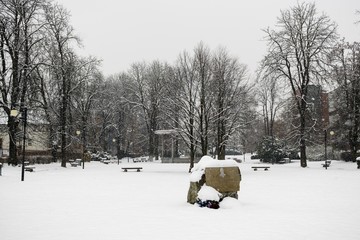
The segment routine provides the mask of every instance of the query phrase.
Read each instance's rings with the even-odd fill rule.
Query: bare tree
[[[132,153],[144,153],[149,149],[145,149],[144,142],[149,142],[142,140],[147,137],[146,130],[144,135],[144,124],[142,114],[142,109],[138,107],[137,103],[138,99],[135,96],[133,90],[136,89],[136,85],[127,73],[120,73],[115,75],[108,77],[102,87],[101,93],[96,100],[97,104],[94,122],[92,126],[92,133],[94,140],[96,139],[100,140],[99,145],[101,145],[103,150],[116,152],[116,154],[119,158],[130,155]]]
[[[98,68],[100,62],[95,58],[90,57],[86,58],[81,58],[76,61],[75,70],[76,74],[73,80],[72,87],[69,92],[70,96],[71,109],[75,114],[70,115],[73,117],[75,122],[74,127],[81,132],[81,142],[83,145],[83,151],[87,150],[88,141],[91,116],[95,107],[95,102],[97,98],[100,93],[100,87],[103,81],[103,77]]]
[[[343,41],[334,49],[332,59],[333,71],[333,75],[338,84],[338,88],[334,90],[335,104],[336,111],[339,116],[334,124],[339,129],[344,129],[340,132],[338,131],[337,135],[341,138],[341,132],[346,132],[346,138],[342,140],[347,141],[350,148],[352,161],[356,161],[356,154],[359,148],[360,128],[360,104],[359,106],[360,98],[360,43],[356,42],[351,44]]]
[[[276,30],[267,29],[265,32],[267,36],[268,46],[268,53],[264,60],[267,71],[277,75],[277,78],[285,81],[290,85],[293,96],[297,105],[297,110],[300,117],[299,139],[300,144],[301,164],[302,168],[307,166],[306,151],[306,140],[305,136],[307,103],[306,101],[308,85],[317,81],[323,80],[325,67],[324,63],[325,57],[329,52],[337,37],[336,30],[337,26],[324,14],[319,15],[316,10],[315,4],[309,3],[299,3],[289,10],[282,11],[278,21]]]
[[[111,90],[114,86],[112,80],[107,80],[102,84],[98,88],[99,93],[95,101],[94,111],[92,112],[93,117],[92,121],[89,127],[90,135],[93,137],[89,140],[93,145],[98,146],[104,151],[108,151],[109,143],[109,133],[114,130],[112,127],[114,123],[113,122],[114,110],[117,103]]]
[[[196,152],[199,145],[199,136],[197,132],[198,126],[198,120],[196,114],[196,110],[198,106],[199,94],[199,83],[196,77],[195,60],[185,51],[179,55],[178,59],[174,68],[174,75],[167,84],[168,89],[170,94],[167,95],[167,108],[171,113],[169,116],[174,124],[169,123],[172,125],[177,124],[173,128],[177,128],[188,149],[190,154],[190,164],[189,171],[193,168]]]
[[[270,136],[274,136],[274,125],[278,114],[282,107],[284,107],[285,102],[284,97],[284,88],[279,80],[278,82],[275,74],[268,75],[263,73],[265,72],[260,72],[257,79],[258,99],[259,102],[262,106],[262,113],[264,124],[264,131],[265,135]]]
[[[225,148],[231,135],[236,131],[240,131],[245,125],[245,118],[249,104],[248,99],[249,89],[246,82],[246,67],[238,63],[237,59],[229,57],[226,49],[219,49],[213,56],[202,43],[195,49],[193,57],[186,51],[179,55],[178,59],[174,68],[174,74],[167,84],[169,90],[169,94],[167,100],[171,114],[170,118],[172,122],[177,123],[177,128],[189,151],[190,155],[190,170],[192,169],[197,151],[200,147],[202,155],[206,155],[210,146],[209,142],[218,143],[217,148],[219,155],[219,159],[225,159]]]
[[[165,80],[167,72],[167,64],[160,63],[159,61],[154,61],[148,65],[144,63],[133,64],[129,72],[129,76],[132,80],[134,84],[130,85],[129,89],[133,94],[136,100],[137,101],[127,100],[136,107],[140,107],[142,109],[148,135],[148,144],[150,159],[154,156],[157,158],[159,154],[158,149],[158,137],[155,133],[159,126],[159,121],[162,111],[162,106],[165,88]]]
[[[186,51],[180,54],[173,69],[173,73],[167,83],[168,94],[166,95],[167,117],[171,120],[166,122],[173,128],[177,129],[181,138],[184,142],[190,154],[190,166],[189,171],[193,168],[196,155],[200,147],[202,155],[208,155],[210,132],[210,120],[212,112],[212,98],[211,86],[212,66],[210,50],[201,42],[194,50],[193,56]]]
[[[116,104],[114,111],[114,117],[113,121],[114,123],[113,127],[115,131],[114,135],[116,143],[116,153],[119,158],[129,154],[129,152],[145,153],[148,149],[147,146],[146,135],[146,131],[144,131],[144,125],[142,122],[143,118],[138,117],[141,113],[142,109],[134,107],[128,102],[135,102],[134,95],[128,91],[128,86],[133,85],[127,73],[122,73],[115,76],[114,80],[114,86],[113,91]]]
[[[1,94],[0,107],[5,111],[8,116],[9,137],[10,141],[9,146],[10,163],[16,165],[17,163],[16,140],[16,134],[18,127],[18,122],[14,117],[10,116],[10,110],[15,109],[19,107],[24,109],[27,101],[28,103],[27,94],[30,81],[30,77],[34,69],[37,56],[34,50],[37,44],[41,38],[38,33],[39,29],[41,28],[40,17],[39,17],[43,0],[0,0],[0,64],[1,68],[0,72]]]
[[[45,7],[45,11],[46,27],[48,35],[50,56],[51,61],[50,68],[51,78],[55,80],[58,87],[58,95],[60,98],[59,103],[60,107],[59,116],[60,136],[61,148],[61,166],[66,168],[66,155],[68,126],[68,118],[70,111],[70,103],[69,94],[72,89],[71,82],[74,75],[76,56],[71,48],[70,43],[73,41],[78,41],[78,39],[75,35],[72,27],[69,23],[69,14],[62,6],[55,4],[47,4]]]
[[[199,120],[199,132],[202,155],[208,155],[210,132],[210,124],[211,110],[213,98],[211,94],[211,81],[212,75],[211,56],[210,49],[201,42],[194,50],[194,61],[196,74],[195,75],[199,84],[199,90],[200,106],[196,108],[197,113]]]
[[[241,64],[234,58],[229,57],[228,52],[223,48],[219,48],[217,52],[213,56],[213,69],[212,67],[213,75],[212,92],[214,95],[214,112],[213,119],[215,126],[217,136],[216,141],[216,151],[219,159],[225,159],[225,151],[229,138],[234,132],[240,128],[245,126],[244,117],[247,114],[245,110],[248,104],[249,95],[250,91],[246,81],[246,66]]]

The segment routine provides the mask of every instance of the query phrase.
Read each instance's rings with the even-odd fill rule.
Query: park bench
[[[255,170],[253,171],[257,171],[257,170],[262,168],[263,169],[266,171],[271,167],[268,166],[253,166],[251,167]]]
[[[141,172],[139,171],[143,168],[141,167],[124,167],[122,168],[124,172],[127,172],[129,170],[136,170],[137,172]]]
[[[71,164],[72,167],[77,167],[78,165],[78,163],[74,161],[69,163]]]
[[[35,166],[29,166],[30,162],[28,161],[24,161],[24,170],[26,171],[33,172],[35,168]]]
[[[81,165],[81,159],[78,159],[74,160],[70,159],[69,162],[72,167],[82,166]]]
[[[140,157],[142,158],[134,158],[133,161],[134,163],[141,162],[147,162],[148,160],[144,157]]]
[[[106,159],[102,161],[104,164],[109,164],[110,162],[110,160]]]
[[[324,163],[321,165],[325,168],[330,167],[331,161],[326,160],[325,163]]]
[[[33,172],[35,168],[34,166],[24,166],[24,170],[26,171]]]

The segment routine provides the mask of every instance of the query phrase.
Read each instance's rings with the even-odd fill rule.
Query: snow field
[[[218,210],[202,208],[186,203],[187,191],[189,186],[190,176],[188,172],[188,164],[134,163],[123,161],[120,165],[114,164],[107,165],[97,162],[86,163],[84,171],[81,167],[60,168],[59,164],[37,165],[34,173],[25,172],[25,182],[20,181],[20,167],[3,166],[3,174],[0,178],[0,238],[4,240],[18,240],[29,239],[33,240],[112,239],[182,239],[265,239],[270,240],[293,239],[309,239],[346,240],[359,239],[360,233],[360,170],[356,170],[356,164],[334,161],[326,171],[319,162],[309,162],[309,167],[305,169],[299,167],[299,162],[281,165],[271,165],[269,171],[253,171],[250,167],[260,163],[254,160],[239,164],[242,175],[242,181],[240,185],[239,200],[226,198],[221,204]],[[130,171],[124,173],[120,168],[126,166],[143,166],[143,172]]]

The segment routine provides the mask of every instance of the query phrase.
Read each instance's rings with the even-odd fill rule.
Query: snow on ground
[[[120,165],[95,162],[87,163],[84,169],[77,167],[60,168],[59,164],[37,165],[34,173],[25,172],[25,182],[20,182],[20,167],[12,167],[4,165],[0,182],[0,240],[77,240],[81,239],[92,240],[132,239],[181,240],[203,239],[207,240],[230,239],[303,240],[307,239],[346,240],[354,240],[360,238],[360,170],[356,170],[356,164],[334,161],[326,171],[319,162],[309,162],[309,167],[305,169],[299,167],[299,162],[281,165],[271,165],[269,171],[253,171],[250,167],[260,163],[252,159],[239,164],[242,175],[242,181],[240,185],[239,200],[225,199],[218,210],[202,208],[186,203],[189,181],[188,164],[134,163],[125,160]],[[143,172],[130,171],[125,173],[120,168],[125,166],[143,166]]]

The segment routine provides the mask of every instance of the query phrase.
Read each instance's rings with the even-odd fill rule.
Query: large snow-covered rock
[[[204,184],[214,189],[221,194],[222,198],[220,198],[220,202],[223,197],[229,196],[235,198],[239,198],[237,193],[240,189],[241,174],[237,162],[232,160],[216,160],[208,156],[203,156],[199,162],[192,170],[190,178],[190,185],[188,193],[188,197],[187,201],[193,204],[197,201],[199,192],[202,188]]]

